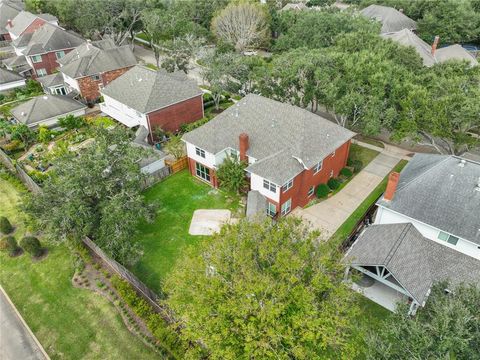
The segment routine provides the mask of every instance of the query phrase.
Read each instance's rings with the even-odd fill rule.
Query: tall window
[[[322,168],[323,163],[321,160],[320,162],[316,164],[313,168],[313,170],[314,174],[318,173]]]
[[[206,156],[205,157],[205,152],[204,150],[197,147],[195,149],[196,155],[201,156],[199,157],[205,158]]]
[[[282,187],[283,192],[285,192],[289,190],[293,185],[293,178],[291,179],[285,183]]]
[[[65,52],[63,51],[59,51],[55,53],[57,59],[60,59],[64,57],[65,56]]]
[[[267,215],[273,217],[276,215],[276,205],[269,202],[268,201],[267,208]]]
[[[201,164],[197,162],[196,165],[196,175],[202,179],[206,181],[210,182],[210,176],[209,169]]]
[[[269,181],[264,179],[263,182],[263,187],[268,190],[274,193],[276,193],[276,185],[273,183],[269,182]]]
[[[459,238],[455,236],[448,234],[444,232],[440,232],[438,236],[438,239],[444,241],[445,241],[453,245],[456,245],[458,242]]]
[[[309,189],[307,196],[309,197],[313,195],[314,193],[314,188],[315,190],[314,186],[311,186]]]
[[[282,204],[281,208],[281,212],[282,216],[286,215],[287,214],[291,211],[291,198],[284,203]]]
[[[36,69],[37,76],[42,77],[47,75],[46,69],[42,68],[43,69]]]
[[[42,62],[42,56],[40,55],[33,55],[35,56],[31,56],[31,59],[33,63],[37,63]]]

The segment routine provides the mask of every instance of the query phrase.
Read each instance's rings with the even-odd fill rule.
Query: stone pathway
[[[368,144],[363,143],[356,141],[359,145],[382,152],[375,158],[340,191],[333,196],[319,203],[304,209],[298,207],[292,211],[292,215],[301,217],[309,222],[313,228],[320,230],[324,239],[329,239],[351,214],[368,196],[373,191],[395,166],[402,159],[409,159],[405,150],[392,146],[386,145],[384,149]]]

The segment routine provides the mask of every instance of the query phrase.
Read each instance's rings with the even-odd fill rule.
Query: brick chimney
[[[400,174],[397,172],[391,172],[389,176],[387,185],[386,190],[384,194],[384,199],[385,201],[389,201],[393,200],[397,186],[399,179]]]
[[[246,153],[249,147],[249,139],[248,134],[244,133],[241,133],[239,136],[239,147],[240,157],[240,161],[247,161],[247,157]]]
[[[12,28],[13,27],[13,23],[11,19],[8,19],[7,22],[8,27]]]
[[[434,57],[439,41],[439,36],[437,36],[439,35],[435,36],[435,38],[431,48],[431,53]]]

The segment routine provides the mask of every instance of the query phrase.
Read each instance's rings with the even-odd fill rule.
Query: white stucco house
[[[374,224],[364,230],[346,254],[345,260],[349,267],[363,274],[362,282],[353,285],[354,288],[386,308],[394,311],[397,301],[408,301],[411,313],[425,305],[433,284],[442,281],[448,281],[452,287],[461,282],[480,284],[480,163],[459,157],[446,155],[416,154],[401,174],[391,173],[385,194],[377,203],[377,209]]]

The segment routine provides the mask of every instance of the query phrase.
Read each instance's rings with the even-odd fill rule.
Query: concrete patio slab
[[[352,283],[352,289],[368,298],[369,299],[383,307],[393,312],[395,311],[396,307],[399,302],[406,302],[408,299],[408,297],[401,293],[375,280],[372,285],[368,287],[364,287],[355,283]]]
[[[189,230],[189,234],[194,235],[211,235],[215,233],[215,232],[219,232],[221,227],[226,223],[231,222],[231,211],[224,209],[199,209],[194,211],[192,219]]]

